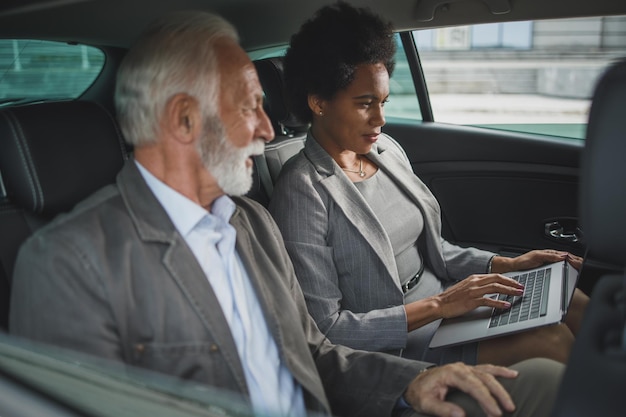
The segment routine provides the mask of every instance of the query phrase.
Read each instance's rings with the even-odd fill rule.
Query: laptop
[[[530,270],[513,272],[502,274],[517,280],[525,286],[523,296],[510,296],[502,294],[489,294],[484,296],[509,301],[511,305],[510,309],[501,310],[490,307],[479,307],[461,316],[443,320],[430,343],[430,348],[434,348],[461,344],[525,330],[536,327],[554,324],[561,322],[568,308],[578,280],[578,271],[565,261],[561,261]]]

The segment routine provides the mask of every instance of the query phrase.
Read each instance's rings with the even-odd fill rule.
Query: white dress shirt
[[[236,230],[228,223],[235,209],[235,203],[227,196],[222,196],[214,201],[210,212],[163,183],[135,161],[144,179],[171,219],[176,228],[188,244],[202,268],[216,295],[233,335],[244,370],[253,408],[256,413],[274,416],[305,416],[305,410],[302,390],[281,360],[276,344],[267,326],[262,310],[247,273],[235,248]]]

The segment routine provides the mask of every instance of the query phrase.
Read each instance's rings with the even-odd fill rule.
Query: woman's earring
[[[319,114],[321,116],[323,116],[323,113],[320,109]]]

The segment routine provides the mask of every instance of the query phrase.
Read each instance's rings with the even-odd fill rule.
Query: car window
[[[264,48],[247,52],[251,60],[257,60],[281,56],[284,56],[288,46],[286,45],[279,45],[272,47]]]
[[[416,92],[406,54],[401,42],[399,34],[396,34],[397,48],[395,56],[396,65],[390,81],[390,93],[389,100],[385,105],[385,113],[386,117],[399,117],[406,118],[421,119],[421,114]]]
[[[626,55],[626,16],[614,16],[573,19],[499,23],[413,31],[413,36],[422,66],[435,121],[580,139],[584,138],[591,97],[598,77],[616,60]],[[420,118],[419,110],[415,108],[414,118]]]
[[[76,99],[91,85],[102,69],[104,62],[104,53],[98,49],[89,46],[37,40],[11,39],[0,39],[0,106],[44,100]]]

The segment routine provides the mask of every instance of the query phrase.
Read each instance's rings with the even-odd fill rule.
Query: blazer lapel
[[[318,172],[322,175],[321,183],[335,202],[344,213],[347,220],[353,224],[355,228],[362,236],[366,243],[370,245],[385,266],[389,274],[393,279],[399,290],[401,285],[391,243],[382,225],[360,193],[336,163],[320,145],[309,135],[305,144],[305,153]]]
[[[231,224],[237,229],[237,251],[245,267],[258,299],[269,331],[293,376],[304,388],[305,402],[308,409],[328,412],[329,408],[327,399],[315,364],[308,344],[295,341],[294,334],[303,330],[299,321],[297,305],[290,306],[285,298],[293,296],[284,284],[288,277],[284,275],[293,271],[277,268],[275,261],[281,261],[271,255],[290,259],[283,246],[283,254],[275,252],[276,248],[266,251],[260,239],[267,239],[267,234],[258,235],[245,212],[238,206],[231,219]],[[268,222],[259,228],[270,226]],[[292,276],[293,283],[297,282],[296,277]]]
[[[247,226],[242,224],[242,220],[239,207],[237,207],[231,219],[231,223],[236,230],[237,251],[245,267],[259,301],[261,307],[264,313],[264,316],[269,328],[277,342],[283,339],[279,328],[274,319],[280,312],[274,301],[275,297],[271,290],[267,284],[267,280],[263,280],[262,273],[259,268]]]
[[[399,159],[397,155],[387,149],[390,144],[377,143],[368,154],[368,158],[377,164],[394,182],[417,206],[421,211],[424,218],[424,230],[428,255],[429,265],[437,275],[446,274],[446,268],[443,258],[440,241],[441,237],[441,212],[439,204],[433,194],[421,180],[406,166],[410,162]]]
[[[434,217],[439,220],[440,210],[440,206],[430,191],[415,175],[413,171],[409,170],[403,161],[398,160],[398,157],[387,151],[387,147],[383,144],[376,144],[368,154],[368,158],[374,162],[388,175],[389,175],[397,186],[402,189],[423,212],[430,217]]]
[[[211,286],[188,246],[179,235],[175,240],[170,241],[170,248],[165,254],[162,260],[164,266],[181,289],[190,305],[202,321],[207,331],[211,334],[218,345],[224,358],[228,363],[242,392],[247,394],[248,390],[243,368],[238,353],[236,345],[220,304]]]
[[[191,307],[199,317],[207,330],[212,336],[220,348],[223,356],[228,363],[243,393],[248,393],[244,372],[237,351],[235,343],[217,297],[190,249],[171,221],[169,217],[143,179],[133,160],[125,165],[118,178],[118,185],[131,216],[143,241],[147,244],[164,244],[169,246],[161,260],[164,268],[178,285]]]

